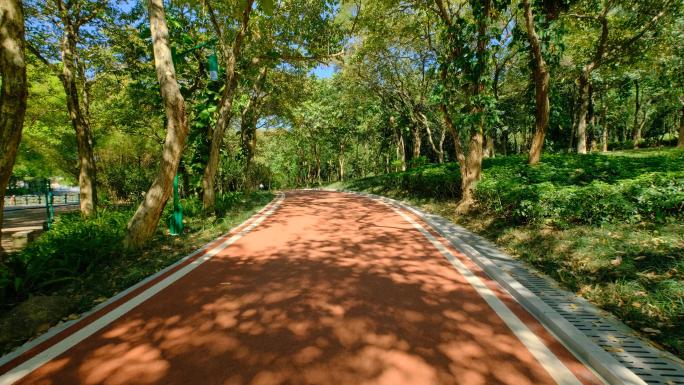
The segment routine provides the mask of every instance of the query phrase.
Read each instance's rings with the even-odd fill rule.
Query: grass
[[[377,176],[335,185],[347,189],[370,192],[408,201],[427,210],[444,216],[495,242],[504,250],[556,279],[565,287],[581,295],[600,307],[610,312],[663,347],[684,358],[684,209],[684,151],[672,149],[656,150],[621,151],[608,154],[574,155],[545,155],[540,165],[529,167],[522,156],[500,157],[486,160],[483,166],[483,178],[477,189],[478,207],[466,216],[454,215],[460,180],[455,164],[427,166],[400,173]]]
[[[231,193],[217,198],[216,215],[208,217],[202,213],[201,202],[196,199],[183,200],[185,229],[181,236],[169,237],[166,224],[171,214],[170,207],[165,210],[156,235],[145,247],[139,250],[126,252],[121,247],[127,221],[132,215],[134,208],[111,208],[101,210],[95,218],[83,221],[77,213],[60,215],[53,228],[21,252],[11,255],[0,266],[0,309],[7,314],[32,298],[47,296],[69,301],[69,314],[65,318],[72,318],[173,263],[242,222],[273,199],[273,193],[259,192],[251,194]],[[19,345],[33,335],[7,336],[5,331],[0,330],[5,335],[0,338],[0,353],[6,352]],[[64,314],[57,318],[45,320],[49,325],[38,325],[37,333],[60,321]],[[0,327],[5,321],[0,318]],[[23,321],[14,319],[14,323]]]

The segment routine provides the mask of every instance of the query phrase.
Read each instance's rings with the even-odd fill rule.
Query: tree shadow
[[[60,384],[315,384],[536,384],[553,383],[552,379],[481,297],[414,228],[382,204],[346,194],[292,192],[278,212],[238,242],[135,309],[24,379],[21,383]]]

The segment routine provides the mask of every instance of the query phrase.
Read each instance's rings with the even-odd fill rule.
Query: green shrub
[[[51,229],[19,253],[11,255],[4,268],[0,268],[0,292],[2,300],[25,298],[30,293],[48,292],[56,287],[72,281],[77,281],[92,273],[94,269],[105,268],[110,261],[122,253],[121,244],[126,224],[131,214],[130,210],[101,210],[95,217],[83,220],[78,213],[63,214],[59,216]]]
[[[572,223],[583,224],[594,224],[624,222],[634,223],[643,221],[660,222],[679,217],[684,211],[684,162],[674,157],[678,152],[671,157],[637,158],[614,155],[589,155],[585,156],[563,155],[545,156],[543,164],[533,167],[528,166],[523,159],[515,157],[503,160],[492,161],[490,167],[485,169],[483,178],[476,188],[476,194],[480,207],[511,223],[526,223],[543,221],[562,226]]]
[[[356,190],[372,190],[379,193],[396,192],[409,192],[414,195],[424,198],[456,198],[460,193],[460,176],[458,172],[458,165],[452,163],[441,165],[429,165],[420,167],[412,168],[405,172],[386,174],[371,177],[353,181],[349,183],[347,187]]]
[[[680,218],[684,210],[684,150],[641,150],[636,152],[580,155],[569,154],[545,155],[541,163],[535,166],[528,166],[525,156],[511,156],[485,159],[483,166],[483,176],[476,188],[475,193],[480,208],[507,223],[522,224],[541,222],[563,227],[573,224],[596,224],[625,222],[634,223],[646,221],[660,223]],[[425,199],[458,199],[460,195],[460,178],[458,165],[454,163],[440,165],[430,165],[412,168],[404,172],[381,175],[349,182],[345,186],[354,190],[360,190],[400,197],[404,196]]]

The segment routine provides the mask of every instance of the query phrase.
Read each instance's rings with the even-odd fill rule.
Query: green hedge
[[[652,221],[660,222],[680,217],[684,209],[684,163],[681,150],[664,153],[646,151],[640,155],[649,154],[652,156],[606,155],[558,155],[544,156],[542,164],[532,167],[525,164],[524,158],[516,157],[491,161],[485,170],[483,178],[476,188],[476,194],[480,207],[510,222],[523,223],[546,221],[561,226],[572,223],[587,224]]]
[[[541,164],[529,167],[524,156],[511,156],[486,159],[483,165],[483,178],[474,191],[480,208],[509,223],[547,222],[560,226],[571,224],[596,224],[616,222],[637,222],[646,221],[661,222],[680,218],[684,210],[684,151],[678,150],[657,151],[651,150],[643,150],[634,152],[580,155],[570,154],[544,155]],[[459,199],[460,177],[457,164],[451,163],[444,165],[431,165],[415,168],[408,171],[377,176],[350,182],[348,188],[392,195],[431,199]]]

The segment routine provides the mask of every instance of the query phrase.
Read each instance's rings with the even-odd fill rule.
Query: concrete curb
[[[436,215],[428,213],[404,203],[393,199],[372,194],[343,190],[327,190],[344,192],[362,196],[392,204],[417,216],[445,239],[456,249],[468,257],[479,266],[488,275],[503,287],[567,347],[579,359],[593,369],[610,384],[646,385],[644,381],[585,335],[561,315],[545,303],[535,294],[493,263],[491,258],[497,258],[497,255],[485,255],[449,230],[458,229],[458,233],[468,233],[473,237],[480,237],[460,227],[452,224],[453,228],[449,229],[435,221],[433,217],[442,218]]]

